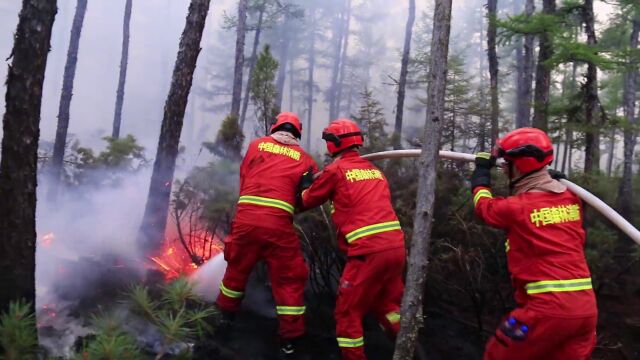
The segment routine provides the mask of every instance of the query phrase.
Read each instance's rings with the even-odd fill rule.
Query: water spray
[[[586,203],[591,206],[611,222],[640,246],[640,231],[631,224],[612,208],[590,192],[576,184],[566,179],[558,180]],[[369,160],[375,160],[420,157],[422,149],[411,149],[407,150],[393,150],[374,153],[363,155],[362,157]],[[464,153],[448,151],[439,151],[439,157],[443,159],[458,161],[471,162],[475,162],[475,155]],[[502,164],[499,158],[498,165]]]

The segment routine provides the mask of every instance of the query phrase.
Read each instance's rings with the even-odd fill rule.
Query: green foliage
[[[0,315],[0,359],[8,360],[29,359],[35,359],[35,350],[38,343],[36,329],[36,321],[31,304],[18,299],[18,301],[10,303],[8,311]]]
[[[275,105],[275,100],[277,92],[274,82],[278,66],[278,62],[271,54],[269,45],[265,45],[256,62],[253,77],[250,86],[250,90],[251,100],[256,110],[258,122],[264,129],[263,135],[269,134],[269,128],[273,120],[279,111]]]
[[[364,135],[365,142],[362,148],[364,153],[376,152],[386,150],[390,144],[390,140],[389,136],[385,130],[386,122],[384,115],[384,110],[380,102],[373,97],[373,93],[365,87],[361,93],[362,103],[357,116],[353,116],[353,120],[358,123]]]
[[[214,154],[226,159],[234,161],[240,161],[242,157],[241,153],[242,149],[242,145],[245,137],[239,126],[238,117],[229,114],[223,121],[217,135],[215,142],[206,142],[202,145]]]
[[[123,329],[122,321],[115,316],[102,313],[99,315],[93,316],[91,322],[96,334],[94,338],[91,338],[85,341],[83,351],[74,357],[78,360],[82,359],[101,360],[136,360],[142,358],[142,353],[137,345],[134,337]]]
[[[156,301],[150,294],[149,289],[142,285],[136,285],[129,291],[129,300],[133,311],[154,325],[163,335],[163,346],[165,350],[172,344],[179,342],[189,342],[203,338],[213,330],[206,320],[215,314],[215,310],[201,301],[194,293],[192,285],[184,278],[179,278],[161,288]]]
[[[107,142],[107,147],[96,156],[91,148],[81,147],[77,141],[71,146],[69,154],[65,159],[65,172],[64,177],[66,182],[71,185],[104,186],[113,186],[119,184],[124,175],[137,172],[148,165],[149,160],[144,157],[144,147],[138,144],[136,138],[130,134],[125,137],[116,139],[109,137],[102,138]]]

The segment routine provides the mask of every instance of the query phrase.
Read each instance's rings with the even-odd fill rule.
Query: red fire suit
[[[518,307],[507,316],[487,345],[483,359],[588,359],[596,342],[597,309],[589,270],[584,255],[585,233],[582,225],[583,213],[580,199],[569,190],[559,193],[530,191],[506,198],[493,198],[490,188],[480,186],[474,189],[475,213],[489,225],[506,230],[508,237],[506,244],[507,258]]]
[[[303,295],[308,270],[301,251],[298,238],[293,228],[292,220],[298,182],[303,173],[311,167],[316,171],[317,167],[314,161],[300,146],[283,144],[269,136],[254,140],[249,147],[240,167],[240,195],[230,234],[225,240],[224,256],[228,264],[220,288],[220,293],[215,303],[223,310],[234,312],[239,308],[248,278],[253,267],[260,260],[265,260],[271,281],[276,310],[280,324],[279,333],[282,338],[289,339],[303,335],[305,330],[304,321],[305,309]]]
[[[390,194],[387,181],[381,171],[368,161],[360,157],[357,151],[351,150],[346,152],[325,168],[309,189],[305,190],[302,195],[302,208],[312,208],[322,204],[328,200],[332,200],[332,217],[337,229],[339,247],[346,252],[348,260],[340,280],[335,312],[337,340],[344,359],[365,359],[362,320],[364,315],[371,312],[392,336],[396,335],[399,329],[400,316],[399,311],[404,286],[402,277],[405,261],[404,236],[399,222],[391,204]]]

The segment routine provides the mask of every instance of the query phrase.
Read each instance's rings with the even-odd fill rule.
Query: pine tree
[[[385,130],[387,123],[384,116],[384,110],[380,102],[374,98],[372,91],[365,87],[361,94],[362,103],[357,116],[353,116],[353,120],[358,123],[363,133],[365,141],[362,150],[365,153],[376,152],[386,150],[389,144],[389,138],[388,134]]]
[[[265,45],[256,62],[255,71],[251,85],[251,99],[256,111],[258,123],[264,130],[263,136],[269,134],[269,129],[279,110],[275,108],[276,90],[274,82],[278,67],[278,63],[271,54],[269,45]]]

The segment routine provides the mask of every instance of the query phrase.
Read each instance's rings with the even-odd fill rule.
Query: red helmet
[[[293,135],[299,138],[301,134],[302,130],[302,125],[298,117],[295,113],[289,112],[282,112],[277,115],[275,123],[270,127],[270,133],[273,133],[275,131],[281,126],[285,124],[291,124],[295,129],[298,133]]]
[[[327,149],[330,154],[334,155],[339,152],[355,145],[359,146],[363,145],[363,136],[357,124],[351,120],[347,119],[338,119],[333,121],[323,130],[322,139],[326,141]]]
[[[520,128],[507,134],[502,138],[497,140],[495,157],[501,157],[514,164],[520,173],[525,174],[538,170],[554,161],[552,141],[545,132],[536,128]]]

